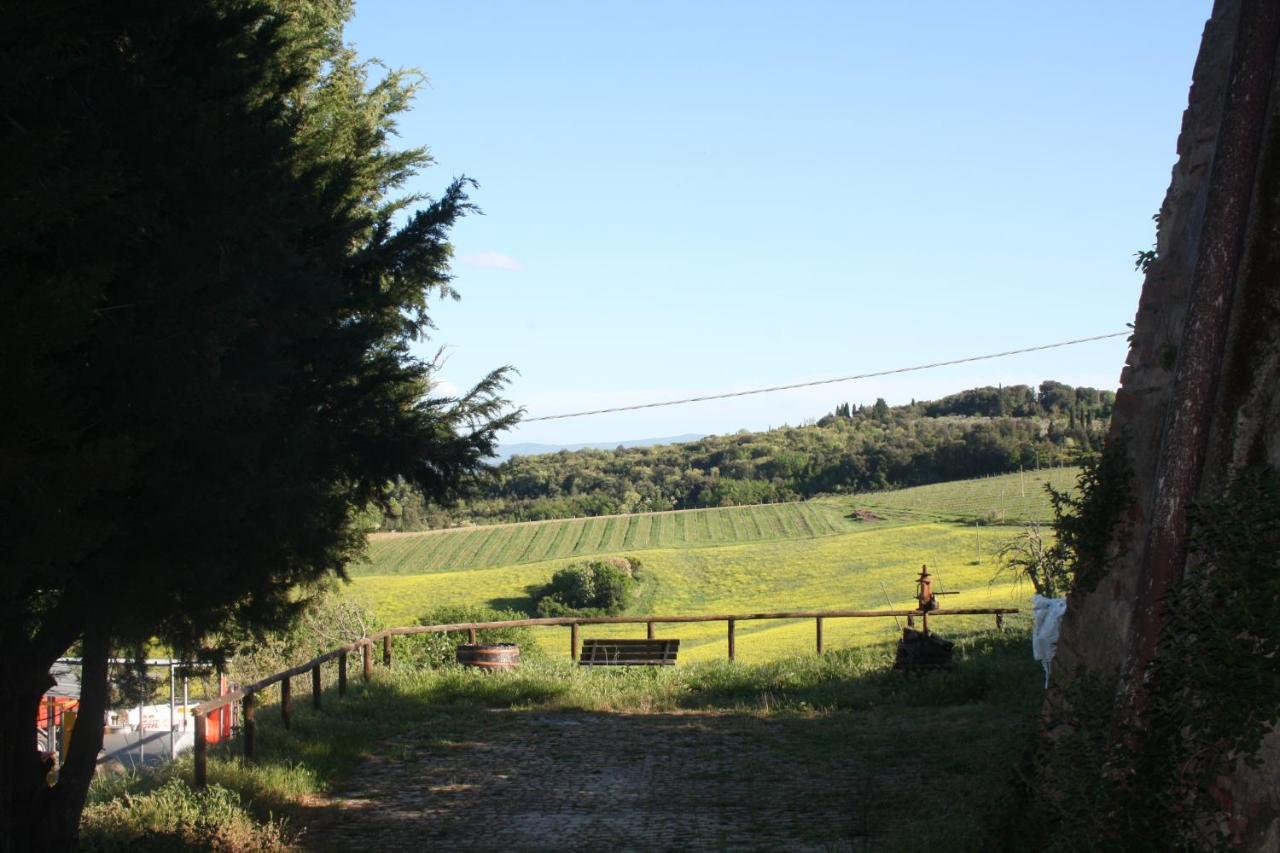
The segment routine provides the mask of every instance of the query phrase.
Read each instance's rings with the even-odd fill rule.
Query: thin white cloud
[[[462,258],[463,262],[470,266],[489,269],[495,269],[520,272],[524,270],[523,264],[510,256],[494,251],[488,251],[465,255]]]

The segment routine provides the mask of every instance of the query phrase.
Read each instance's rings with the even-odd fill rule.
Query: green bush
[[[140,794],[130,794],[86,806],[82,816],[80,849],[84,851],[118,851],[132,853],[161,853],[197,850],[273,851],[287,849],[290,843],[282,821],[258,821],[248,812],[235,792],[215,785],[198,792],[176,777],[156,789]]]
[[[633,559],[612,557],[573,564],[555,573],[548,584],[535,593],[536,610],[540,616],[582,615],[613,615],[623,611],[632,598],[637,585],[636,575],[641,563]]]
[[[464,631],[397,636],[395,642],[395,660],[417,668],[434,668],[455,662],[456,646],[469,642],[468,632]],[[461,623],[518,620],[527,618],[527,614],[510,610],[502,610],[473,606],[448,606],[434,609],[417,618],[418,625],[456,624]],[[477,642],[486,644],[513,643],[520,646],[522,657],[536,656],[538,651],[530,628],[502,628],[482,629],[477,632]]]

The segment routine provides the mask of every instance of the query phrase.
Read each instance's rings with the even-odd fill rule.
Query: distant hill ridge
[[[530,456],[567,451],[574,451],[586,449],[608,450],[620,447],[640,447],[683,443],[698,440],[706,436],[691,433],[676,436],[627,440],[615,442],[601,442],[558,445],[527,442],[507,444],[499,444],[497,458],[504,461],[514,456]]]
[[[1048,380],[1035,387],[1024,385],[974,388],[934,400],[889,407],[882,398],[869,405],[837,404],[831,412],[804,426],[700,437],[684,436],[511,457],[496,467],[495,476],[479,485],[477,495],[449,509],[425,504],[419,494],[401,484],[380,527],[385,530],[421,530],[489,523],[589,517],[672,510],[788,502],[825,494],[861,493],[1073,464],[1100,447],[1114,407],[1115,393]]]

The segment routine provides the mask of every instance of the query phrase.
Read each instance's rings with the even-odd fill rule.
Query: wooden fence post
[[[207,750],[206,729],[207,719],[204,712],[197,711],[194,716],[195,731],[194,752],[194,783],[196,788],[201,789],[207,787]]]
[[[1002,632],[1004,629],[1004,614],[998,612],[995,616],[996,630]]]
[[[291,679],[286,677],[280,681],[281,696],[280,700],[282,720],[286,730],[290,729],[291,725],[292,708],[291,687]]]
[[[735,660],[735,655],[736,651],[735,646],[735,632],[736,620],[732,619],[728,619],[728,659],[731,661]]]
[[[252,761],[255,756],[255,746],[256,724],[255,717],[256,695],[248,694],[242,699],[242,727],[243,753],[246,760]]]
[[[321,675],[320,664],[316,664],[312,669],[311,673],[312,679],[312,690],[313,708],[319,710],[321,707]]]
[[[477,643],[477,632],[475,627],[469,627],[468,630],[468,642],[473,645]]]
[[[392,646],[393,640],[392,635],[389,634],[383,637],[383,665],[386,667],[390,667],[392,662]]]
[[[362,648],[362,670],[363,680],[367,682],[371,679],[372,673],[372,658],[371,643],[366,643]]]
[[[646,623],[647,627],[646,637],[651,640],[655,638],[654,622],[650,621]]]
[[[816,646],[817,654],[821,656],[824,652],[823,623],[823,617],[816,617]]]
[[[347,689],[347,669],[348,655],[344,652],[338,656],[339,665],[338,684],[338,694],[340,699],[345,697]]]
[[[914,615],[908,614],[906,618],[907,620],[907,628],[914,628],[915,622]]]
[[[578,661],[579,635],[579,626],[576,622],[571,624],[571,661]]]

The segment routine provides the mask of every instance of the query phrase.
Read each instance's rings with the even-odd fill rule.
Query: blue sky
[[[509,395],[535,416],[840,376],[1122,330],[1133,318],[1141,283],[1132,255],[1153,243],[1155,213],[1167,187],[1193,63],[1210,0],[1144,2],[682,3],[432,3],[362,0],[346,35],[363,56],[423,71],[430,81],[398,126],[404,145],[427,145],[436,161],[410,188],[435,194],[460,173],[481,182],[473,197],[486,213],[461,222],[453,234],[460,301],[436,306],[437,331],[422,353],[448,347],[443,379],[461,388],[503,363],[519,369]],[[921,400],[981,384],[1037,383],[1045,378],[1116,388],[1125,353],[1123,338],[1054,352],[803,391],[521,426],[505,440],[563,443],[758,429],[815,418],[842,402]]]

